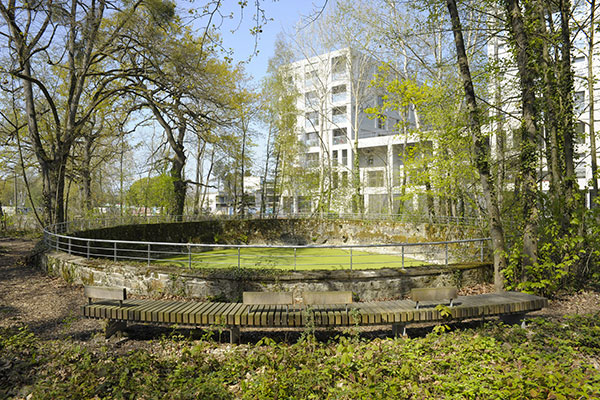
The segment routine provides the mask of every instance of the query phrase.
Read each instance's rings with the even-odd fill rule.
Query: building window
[[[376,119],[376,125],[377,129],[386,129],[386,120],[384,116],[378,116]]]
[[[313,108],[318,106],[318,99],[317,92],[315,91],[310,91],[305,94],[305,107],[308,108]]]
[[[338,128],[333,130],[333,143],[334,145],[346,143],[347,141],[347,128]]]
[[[338,85],[333,87],[332,88],[332,102],[336,103],[338,102],[342,102],[347,100],[347,96],[346,85]]]
[[[382,170],[376,170],[374,171],[368,171],[367,174],[367,183],[368,187],[383,187],[384,185],[384,171]]]
[[[577,112],[581,112],[584,110],[585,96],[585,91],[578,91],[574,93],[574,103],[575,111]]]
[[[337,107],[333,107],[332,112],[332,122],[335,124],[339,124],[347,122],[347,118],[346,111],[347,110],[346,106],[339,106]]]
[[[332,175],[332,185],[334,189],[337,189],[339,184],[339,176],[337,172],[338,171],[334,171]]]
[[[306,157],[305,167],[314,167],[318,166],[319,162],[319,153],[307,153],[305,157]]]
[[[318,145],[318,141],[317,132],[309,132],[305,134],[305,144],[310,147],[311,146],[316,146]]]
[[[371,155],[369,155],[367,159],[367,165],[369,166],[373,166],[374,162],[374,157]]]
[[[343,149],[342,152],[342,165],[347,166],[348,162],[348,151],[347,149]]]
[[[342,56],[334,57],[333,57],[331,61],[332,63],[332,78],[333,80],[337,80],[344,79],[346,74],[346,58],[343,54]]]
[[[307,112],[305,115],[306,120],[305,123],[305,127],[314,129],[315,128],[319,125],[319,116],[318,112],[314,111],[315,112]]]
[[[332,155],[332,163],[335,167],[338,163],[338,152],[337,150],[333,150]]]
[[[384,99],[382,95],[378,95],[376,99],[376,104],[378,108],[382,108],[384,104]]]
[[[575,135],[574,140],[575,138],[575,144],[585,144],[585,139],[586,125],[585,123],[581,121],[577,121],[575,124]]]
[[[305,86],[307,87],[311,87],[315,85],[318,81],[318,74],[313,65],[307,65],[305,69]]]

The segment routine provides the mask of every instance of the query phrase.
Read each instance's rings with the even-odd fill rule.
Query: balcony
[[[338,114],[332,116],[332,123],[335,124],[343,124],[349,121],[347,117],[346,114]]]
[[[337,103],[346,102],[348,98],[348,96],[346,92],[343,92],[339,93],[333,93],[332,96],[332,101],[333,103]]]
[[[345,136],[334,136],[333,139],[333,145],[336,145],[343,144],[347,143],[347,137]]]

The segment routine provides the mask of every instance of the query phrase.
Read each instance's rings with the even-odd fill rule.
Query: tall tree
[[[469,61],[466,53],[458,8],[455,0],[446,0],[455,40],[457,59],[465,93],[465,99],[469,116],[469,127],[473,142],[473,147],[475,162],[480,176],[480,180],[487,207],[492,243],[494,262],[494,282],[497,290],[502,290],[503,286],[502,272],[506,266],[506,252],[502,222],[494,188],[494,179],[491,173],[489,164],[490,156],[490,147],[489,138],[481,132],[481,114],[478,107],[469,65]]]
[[[122,50],[117,44],[124,27],[141,6],[142,2],[113,3],[102,1],[86,2],[75,0],[59,3],[47,0],[32,3],[12,1],[0,2],[0,14],[5,23],[1,28],[12,63],[9,74],[23,83],[23,99],[27,116],[28,135],[38,162],[43,180],[44,219],[46,224],[64,221],[64,193],[66,166],[74,141],[79,137],[82,128],[98,106],[105,100],[120,92],[117,83],[119,78],[132,72],[105,68],[111,58]],[[160,2],[143,4],[154,9],[169,7]],[[88,85],[90,77],[102,76],[93,86]]]

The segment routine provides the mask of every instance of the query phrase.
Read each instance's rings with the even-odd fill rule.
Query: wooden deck
[[[241,303],[231,303],[153,300],[125,300],[121,306],[118,301],[103,301],[82,306],[82,310],[85,317],[127,322],[205,326],[248,327],[303,327],[309,318],[314,320],[315,326],[324,327],[362,325],[406,324],[420,322],[436,322],[444,319],[431,303],[421,301],[419,310],[415,308],[415,301],[406,300],[354,303],[347,305],[321,306],[313,306],[306,310],[291,307],[287,312],[285,306],[275,305],[245,305]],[[547,306],[547,298],[516,292],[499,293],[468,296],[459,296],[450,309],[453,319],[478,318],[492,316],[521,315]]]

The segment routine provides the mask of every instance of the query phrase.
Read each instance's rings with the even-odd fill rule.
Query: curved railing
[[[138,262],[146,264],[177,264],[191,268],[271,268],[291,270],[334,269],[350,270],[389,267],[401,268],[413,266],[430,265],[448,265],[454,263],[484,262],[486,258],[488,238],[481,238],[434,242],[370,244],[319,245],[266,245],[178,243],[87,238],[72,235],[72,232],[83,231],[101,227],[112,227],[132,223],[187,222],[204,221],[214,219],[191,216],[182,217],[160,216],[149,216],[147,217],[132,217],[92,220],[77,220],[55,225],[44,230],[44,239],[48,248],[87,258],[102,258],[114,261]]]

